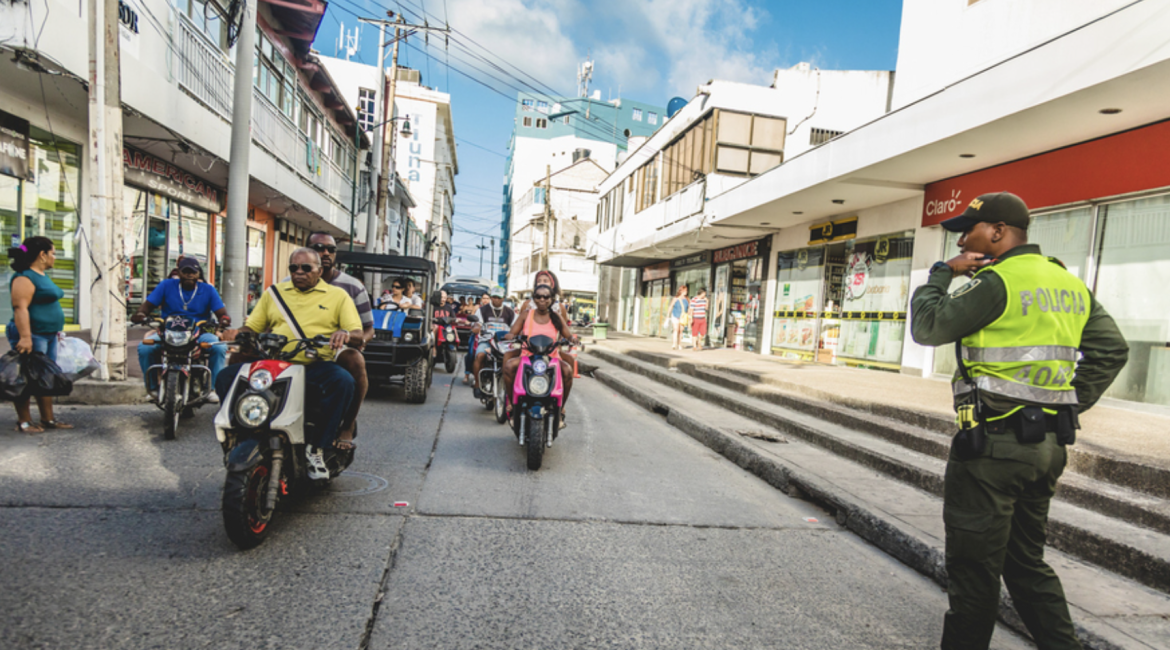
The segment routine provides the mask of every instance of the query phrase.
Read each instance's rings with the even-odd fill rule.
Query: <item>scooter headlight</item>
[[[165,331],[165,341],[167,345],[174,346],[183,346],[189,343],[191,339],[191,333],[186,331]]]
[[[404,342],[410,343],[415,340],[415,334],[412,332],[404,333],[402,338]]]
[[[252,389],[256,391],[263,391],[268,389],[273,383],[273,377],[270,371],[262,369],[251,374],[249,380],[249,384]]]
[[[237,417],[242,425],[253,428],[258,427],[264,423],[267,419],[269,414],[269,405],[266,399],[257,395],[249,395],[241,399],[237,407]]]
[[[532,367],[534,373],[539,374],[544,374],[548,369],[548,363],[542,359],[538,359],[533,362]]]
[[[539,396],[544,395],[549,391],[550,383],[548,377],[541,375],[537,375],[530,378],[527,385],[528,393],[534,396]]]

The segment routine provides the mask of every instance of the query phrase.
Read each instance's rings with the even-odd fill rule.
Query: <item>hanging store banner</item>
[[[709,251],[705,251],[687,257],[676,259],[671,262],[671,266],[673,269],[677,269],[709,263]]]
[[[151,154],[124,145],[123,153],[124,163],[124,183],[158,193],[206,212],[219,213],[223,211],[226,199],[224,190],[178,167]]]
[[[670,277],[670,262],[663,262],[642,268],[642,282],[665,279]]]
[[[713,263],[718,264],[760,256],[763,240],[758,240],[716,250],[713,254]]]
[[[809,245],[855,238],[857,234],[858,218],[854,217],[848,219],[838,220],[810,226]]]
[[[14,115],[0,111],[0,174],[31,180],[29,122]]]

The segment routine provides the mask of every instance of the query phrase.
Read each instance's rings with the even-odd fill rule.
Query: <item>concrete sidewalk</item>
[[[611,333],[609,338],[593,343],[621,353],[638,351],[716,367],[725,371],[743,373],[780,389],[812,398],[877,413],[888,407],[919,414],[933,421],[954,421],[950,382],[940,379],[915,377],[897,373],[787,360],[723,348],[706,349],[698,352],[689,349],[673,350],[665,339]],[[1170,470],[1170,416],[1117,406],[1100,404],[1081,416],[1082,429],[1078,433],[1077,446],[1102,455]]]

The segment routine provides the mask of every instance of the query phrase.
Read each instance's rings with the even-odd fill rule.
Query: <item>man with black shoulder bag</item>
[[[960,256],[934,265],[928,281],[912,298],[912,336],[919,344],[934,346],[955,343],[958,369],[952,386],[959,430],[953,440],[945,476],[944,517],[950,610],[945,614],[942,648],[988,648],[998,612],[1001,575],[1018,613],[1040,648],[1079,648],[1059,578],[1043,559],[1049,505],[1067,460],[1066,446],[1075,443],[1079,415],[1094,405],[1126,364],[1129,348],[1116,325],[1081,280],[1054,258],[1043,257],[1039,247],[1028,243],[1029,210],[1015,194],[1000,192],[978,196],[961,215],[940,224],[947,230],[960,233]],[[971,281],[947,294],[953,277],[972,276]]]

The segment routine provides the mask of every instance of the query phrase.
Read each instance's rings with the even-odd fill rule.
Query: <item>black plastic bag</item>
[[[28,384],[27,391],[28,395],[39,397],[44,396],[66,396],[72,392],[73,383],[57,364],[44,353],[33,351],[22,359],[23,373]]]
[[[9,401],[15,401],[23,396],[27,388],[27,381],[22,371],[23,364],[20,354],[13,350],[0,357],[0,398]]]

